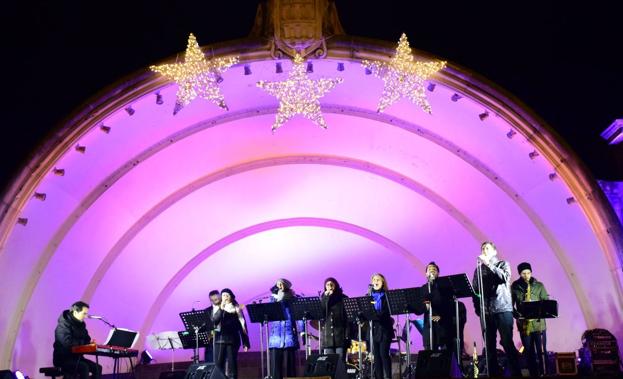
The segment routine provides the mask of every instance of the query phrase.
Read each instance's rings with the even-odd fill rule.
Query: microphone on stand
[[[195,311],[194,305],[197,303],[201,303],[201,301],[197,300],[198,301],[194,301],[192,304],[192,311]]]
[[[88,315],[87,318],[92,319],[96,319],[101,320],[105,317],[101,316],[93,315]]]
[[[368,295],[371,296],[373,290],[373,286],[374,285],[370,284],[368,286]]]

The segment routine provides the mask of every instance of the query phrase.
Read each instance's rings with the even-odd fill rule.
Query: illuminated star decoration
[[[321,112],[319,99],[336,86],[337,84],[342,82],[342,78],[323,79],[313,80],[307,77],[306,70],[303,59],[298,53],[294,59],[294,63],[287,80],[278,82],[271,82],[261,81],[257,82],[257,86],[261,88],[278,99],[280,103],[276,118],[272,128],[273,132],[289,120],[296,115],[301,115],[323,128],[328,128]]]
[[[223,80],[221,75],[231,66],[238,63],[238,57],[218,58],[210,60],[206,59],[197,42],[195,36],[191,33],[189,37],[184,59],[184,63],[167,64],[156,66],[151,66],[150,69],[161,74],[167,78],[175,81],[179,87],[176,96],[177,98],[174,113],[175,114],[198,96],[210,101],[222,108],[228,109],[223,96],[220,91],[218,84]]]
[[[372,72],[375,76],[380,77],[384,82],[383,92],[380,98],[377,111],[381,112],[401,98],[407,98],[420,107],[427,113],[431,114],[431,107],[426,97],[424,81],[447,65],[445,61],[433,62],[419,62],[414,60],[406,35],[403,33],[399,40],[395,56],[391,59],[389,63],[374,61],[363,60],[362,65]]]

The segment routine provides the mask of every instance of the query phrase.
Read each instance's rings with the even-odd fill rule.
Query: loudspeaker
[[[450,377],[455,378],[460,378],[461,376],[460,370],[457,363],[452,354],[448,351],[439,351],[421,350],[417,356],[416,373],[415,378],[446,378]]]
[[[0,379],[15,379],[16,377],[12,371],[10,370],[0,370]]]
[[[220,368],[213,363],[196,363],[189,366],[187,370],[184,378],[187,379],[227,379],[227,378]]]
[[[182,370],[178,370],[170,371],[166,370],[168,371],[162,371],[159,376],[159,379],[184,379],[186,374],[186,371]]]
[[[347,379],[347,374],[344,361],[340,359],[340,354],[311,354],[307,360],[304,373],[304,377],[321,377],[319,376],[331,377],[331,379]]]

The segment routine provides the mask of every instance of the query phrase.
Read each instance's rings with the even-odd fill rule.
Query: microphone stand
[[[91,319],[96,319],[101,321],[106,324],[110,327],[114,329],[116,329],[116,327],[115,325],[111,323],[106,320],[104,319],[106,318],[101,317],[97,316],[99,317],[88,317]]]
[[[429,343],[429,347],[432,352],[434,350],[433,343],[433,321],[432,316],[433,318],[432,307],[432,300],[431,283],[432,281],[430,277],[428,279],[428,289],[430,300],[428,306],[429,304]]]
[[[483,337],[484,350],[485,354],[485,358],[486,376],[489,377],[489,364],[487,342],[487,333],[486,316],[485,309],[486,311],[485,302],[484,289],[482,269],[482,265],[479,258],[477,258],[478,289],[480,298],[480,316],[481,326]]]

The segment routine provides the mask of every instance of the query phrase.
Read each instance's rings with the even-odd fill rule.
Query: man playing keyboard
[[[88,317],[89,305],[81,300],[73,304],[70,309],[64,310],[58,319],[58,323],[55,330],[55,337],[53,357],[54,366],[61,368],[64,373],[74,373],[79,375],[80,379],[89,379],[89,372],[94,379],[99,379],[101,375],[102,366],[90,360],[84,358],[82,354],[74,354],[71,350],[73,346],[84,345],[92,342],[91,338],[88,333],[84,320]]]

